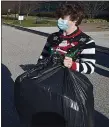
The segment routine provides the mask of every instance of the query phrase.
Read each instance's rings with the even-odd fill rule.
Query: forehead
[[[70,15],[67,15],[62,18],[65,20],[70,20]]]

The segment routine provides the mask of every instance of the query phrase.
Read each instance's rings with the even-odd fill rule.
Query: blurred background
[[[56,8],[62,5],[63,4],[68,3],[72,4],[76,2],[74,1],[3,1],[2,0],[1,5],[2,21],[8,23],[19,25],[19,24],[26,27],[44,26],[56,26],[56,22],[55,13]],[[109,1],[78,1],[78,3],[82,5],[84,7],[85,13],[85,18],[83,21],[84,24],[87,25],[87,23],[93,24],[95,28],[95,26],[98,27],[99,30],[101,25],[102,28],[103,26],[107,28],[104,29],[108,29],[109,26]],[[21,24],[19,23],[18,18],[19,14],[20,15],[24,16],[24,19]],[[95,25],[96,23],[98,24],[97,26]],[[106,27],[107,25],[108,27]]]
[[[55,16],[55,10],[60,6],[66,3],[72,4],[77,2],[83,6],[85,10],[85,18],[80,26],[83,32],[89,35],[94,39],[98,50],[96,52],[96,68],[95,72],[91,75],[87,75],[94,87],[95,107],[95,127],[109,127],[109,1],[1,1],[1,5],[2,33],[2,63],[1,68],[2,72],[2,81],[1,85],[2,91],[1,90],[2,96],[1,100],[2,104],[2,127],[21,127],[18,115],[15,108],[14,103],[14,82],[17,76],[18,76],[24,72],[20,65],[36,64],[40,54],[46,42],[48,34],[52,33],[58,30],[57,25],[57,20]],[[24,20],[18,20],[19,16],[23,16]],[[53,122],[50,119],[49,122]],[[42,123],[42,118],[41,121]]]

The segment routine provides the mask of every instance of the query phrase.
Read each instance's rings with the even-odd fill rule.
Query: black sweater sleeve
[[[49,39],[50,35],[47,39],[47,40],[42,51],[38,60],[39,61],[42,59],[46,58],[44,57],[49,57],[51,53],[51,45],[49,41]]]
[[[51,49],[52,47],[57,45],[62,41],[60,37],[59,36],[61,32],[59,31],[60,32],[56,32],[49,35],[47,39],[46,43],[43,49],[39,58],[39,60],[43,59],[50,56],[51,54]]]

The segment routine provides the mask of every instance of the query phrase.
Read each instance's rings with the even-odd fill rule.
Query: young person
[[[74,47],[80,44],[80,43],[84,43],[84,48],[79,53],[79,57],[75,60],[77,61],[73,61],[72,58],[68,57],[65,57],[64,62],[63,61],[64,65],[65,66],[75,71],[77,71],[81,73],[87,74],[91,74],[94,72],[95,68],[95,61],[96,63],[95,56],[95,43],[93,39],[89,36],[80,30],[79,25],[81,24],[83,17],[84,19],[84,14],[83,10],[81,6],[77,4],[71,4],[73,5],[67,4],[57,9],[56,14],[58,19],[57,24],[59,31],[51,34],[47,39],[47,41],[42,52],[38,61],[45,58],[45,57],[49,57],[51,54],[51,50],[54,49],[61,54],[64,55],[66,54],[69,48]]]
[[[45,111],[45,109],[49,110],[57,108],[56,107],[56,106],[61,108],[60,111],[64,106],[65,112],[65,117],[68,117],[67,120],[68,127],[94,127],[93,116],[94,108],[93,87],[89,80],[82,74],[81,73],[87,74],[91,74],[94,72],[95,68],[95,44],[94,40],[79,29],[79,26],[84,16],[82,8],[77,4],[73,4],[71,5],[67,4],[57,9],[56,13],[58,18],[57,25],[59,29],[59,31],[51,34],[49,36],[42,52],[39,59],[38,60],[39,64],[36,65],[34,69],[27,72],[18,77],[15,83],[15,100],[16,106],[20,116],[20,119],[24,122],[28,122],[32,115],[33,115],[38,111],[39,113],[39,109],[43,111]],[[51,71],[49,74],[49,71],[45,71],[45,70],[49,68],[46,68],[46,63],[49,57],[52,56],[53,51],[55,51],[59,53],[63,56],[64,56],[63,64],[65,67],[64,69],[62,68],[51,75]],[[76,47],[81,44],[83,45],[79,51],[77,56],[75,60],[72,56],[69,57],[65,55],[70,51],[75,52],[71,50],[71,49]],[[45,74],[41,76],[42,71],[46,72]],[[37,77],[41,77],[40,83]],[[57,94],[57,101],[56,98],[56,93],[61,93],[62,94]],[[50,65],[55,63],[51,61]],[[55,106],[51,108],[48,107],[52,105],[52,106]],[[51,93],[55,93],[52,97]],[[53,73],[56,68],[55,68],[53,71],[52,69]],[[43,65],[45,67],[44,71]],[[68,71],[71,69],[73,71]],[[40,67],[42,70],[41,71],[40,71]],[[59,105],[57,106],[58,101]],[[47,64],[50,62],[49,60]],[[38,74],[38,72],[40,72],[39,75]],[[24,107],[26,107],[25,109],[24,111]],[[61,67],[60,64],[59,67]],[[52,84],[53,81],[53,86]]]

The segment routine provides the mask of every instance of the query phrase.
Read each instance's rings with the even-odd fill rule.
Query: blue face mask
[[[64,20],[61,18],[59,19],[58,20],[58,28],[65,31],[69,28],[68,21],[69,20]]]

